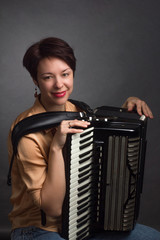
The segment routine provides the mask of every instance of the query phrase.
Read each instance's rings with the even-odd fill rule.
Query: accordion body
[[[85,103],[73,100],[69,100],[81,108],[85,112],[50,112],[42,113],[28,117],[19,122],[13,129],[12,134],[13,153],[8,173],[7,184],[11,186],[11,173],[14,157],[17,153],[17,149],[18,143],[21,137],[30,133],[52,128],[56,126],[63,120],[69,120],[73,119],[86,120],[90,121],[91,125],[80,134],[68,135],[64,150],[64,154],[66,181],[66,195],[64,201],[62,215],[62,227],[61,234],[65,239],[72,240],[81,240],[86,239],[93,235],[100,230],[119,231],[129,231],[133,229],[138,217],[140,201],[140,197],[142,192],[144,166],[145,160],[147,119],[143,116],[141,117],[134,113],[130,113],[121,108],[107,107],[100,107],[92,111]],[[44,212],[41,209],[42,217],[42,225],[45,225],[46,221]]]
[[[140,200],[140,196],[142,192],[144,166],[146,143],[146,131],[147,119],[142,119],[135,113],[130,113],[118,108],[109,108],[103,107],[96,110],[94,118],[88,118],[92,125],[82,133],[69,136],[64,151],[66,174],[66,195],[63,206],[62,227],[62,235],[65,239],[72,240],[79,240],[86,239],[101,229],[115,231],[129,231],[133,229],[138,217]]]

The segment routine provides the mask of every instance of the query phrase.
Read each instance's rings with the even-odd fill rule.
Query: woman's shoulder
[[[16,124],[25,118],[29,117],[29,116],[33,115],[32,112],[32,108],[30,108],[28,109],[23,112],[19,114],[13,122],[11,126],[11,129],[13,129]]]
[[[11,140],[12,132],[17,123],[24,119],[24,118],[28,117],[32,115],[32,107],[28,109],[18,115],[14,121],[13,121],[9,130],[8,141],[8,147],[10,154],[11,156],[12,154],[12,144]]]
[[[44,112],[45,110],[41,104],[40,103],[38,99],[37,98],[33,106],[27,109],[18,115],[12,124],[11,129],[13,129],[13,128],[17,123],[26,118],[36,114]]]

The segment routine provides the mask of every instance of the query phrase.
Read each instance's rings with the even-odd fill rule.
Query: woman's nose
[[[63,82],[61,78],[60,77],[56,77],[54,85],[54,87],[59,88],[59,89],[62,88],[63,84]]]

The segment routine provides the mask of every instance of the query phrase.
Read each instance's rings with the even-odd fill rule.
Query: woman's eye
[[[69,76],[69,73],[63,73],[64,78],[65,77]]]
[[[52,78],[52,76],[51,76],[44,76],[44,78],[42,79],[47,80]]]

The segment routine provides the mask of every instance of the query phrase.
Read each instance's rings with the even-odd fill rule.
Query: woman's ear
[[[39,86],[38,81],[33,79],[34,84],[38,87]]]
[[[34,97],[37,98],[38,96],[38,95],[37,87],[39,87],[39,85],[37,81],[33,79],[34,85],[35,83],[35,88]]]

